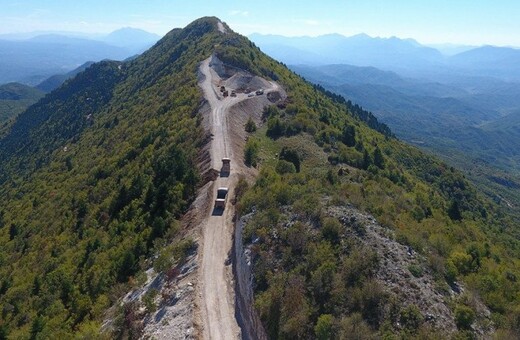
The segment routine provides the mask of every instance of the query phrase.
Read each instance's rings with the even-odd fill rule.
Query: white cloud
[[[249,12],[247,11],[235,10],[233,10],[229,12],[229,15],[234,16],[242,16],[246,17],[249,16]]]

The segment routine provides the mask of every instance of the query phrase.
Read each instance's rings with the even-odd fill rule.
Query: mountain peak
[[[223,21],[216,17],[212,16],[204,17],[195,20],[185,27],[185,30],[201,30],[205,32],[205,33],[216,32],[218,31],[224,33],[232,30],[228,27]]]
[[[117,46],[147,45],[155,43],[161,36],[136,28],[130,27],[123,27],[107,35],[103,40],[108,43]]]

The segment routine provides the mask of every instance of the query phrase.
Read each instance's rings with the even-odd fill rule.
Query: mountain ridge
[[[205,148],[212,137],[203,125],[201,109],[205,103],[199,87],[199,63],[215,54],[227,67],[278,82],[288,97],[264,109],[252,123],[233,125],[248,135],[243,155],[233,160],[245,167],[258,167],[258,178],[240,180],[227,206],[235,203],[240,216],[252,215],[244,230],[244,245],[250,250],[254,304],[266,333],[273,338],[311,338],[323,327],[341,335],[359,325],[357,330],[368,336],[419,334],[489,334],[492,322],[487,307],[479,308],[481,300],[494,311],[493,317],[502,318],[504,331],[515,331],[506,314],[514,309],[520,286],[514,279],[519,246],[512,226],[493,203],[483,198],[458,171],[394,138],[390,130],[364,109],[318,86],[306,82],[214,17],[198,19],[184,28],[172,30],[148,51],[127,62],[104,61],[94,64],[20,115],[7,136],[0,138],[0,166],[4,176],[0,185],[0,304],[8,307],[0,317],[0,334],[12,337],[100,337],[101,322],[110,306],[113,327],[105,337],[141,337],[146,319],[163,321],[161,311],[178,300],[176,293],[149,290],[141,300],[120,304],[129,287],[140,288],[148,282],[178,283],[187,258],[198,258],[198,231],[187,228],[182,220],[193,201],[198,189],[215,179],[215,172],[201,173],[201,164],[208,164]],[[428,292],[435,290],[451,321],[447,330],[439,319],[429,318],[422,302],[429,294],[393,294],[377,274],[385,264],[364,240],[365,224],[376,218],[400,253],[417,256],[398,268],[403,277],[427,275]],[[467,296],[455,290],[459,281],[476,295]],[[204,326],[189,322],[192,338]],[[150,265],[158,272],[157,281],[147,279]],[[484,277],[494,282],[491,287],[478,285]],[[456,315],[471,316],[458,323]]]

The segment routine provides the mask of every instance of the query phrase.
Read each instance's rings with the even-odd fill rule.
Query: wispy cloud
[[[233,10],[229,12],[229,15],[234,16],[242,16],[246,17],[249,16],[249,12],[247,11],[237,10]]]

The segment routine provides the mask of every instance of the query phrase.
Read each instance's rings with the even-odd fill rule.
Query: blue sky
[[[350,35],[366,33],[372,36],[414,38],[423,43],[438,43],[487,44],[520,46],[520,1],[516,0],[349,0],[295,1],[250,0],[244,1],[214,0],[169,1],[161,0],[0,0],[0,33],[39,31],[70,31],[94,33],[106,33],[125,26],[141,28],[154,33],[163,34],[175,27],[182,27],[200,16],[216,15],[229,24],[235,31],[247,35],[255,32],[267,34],[278,34],[290,36],[335,33]]]

